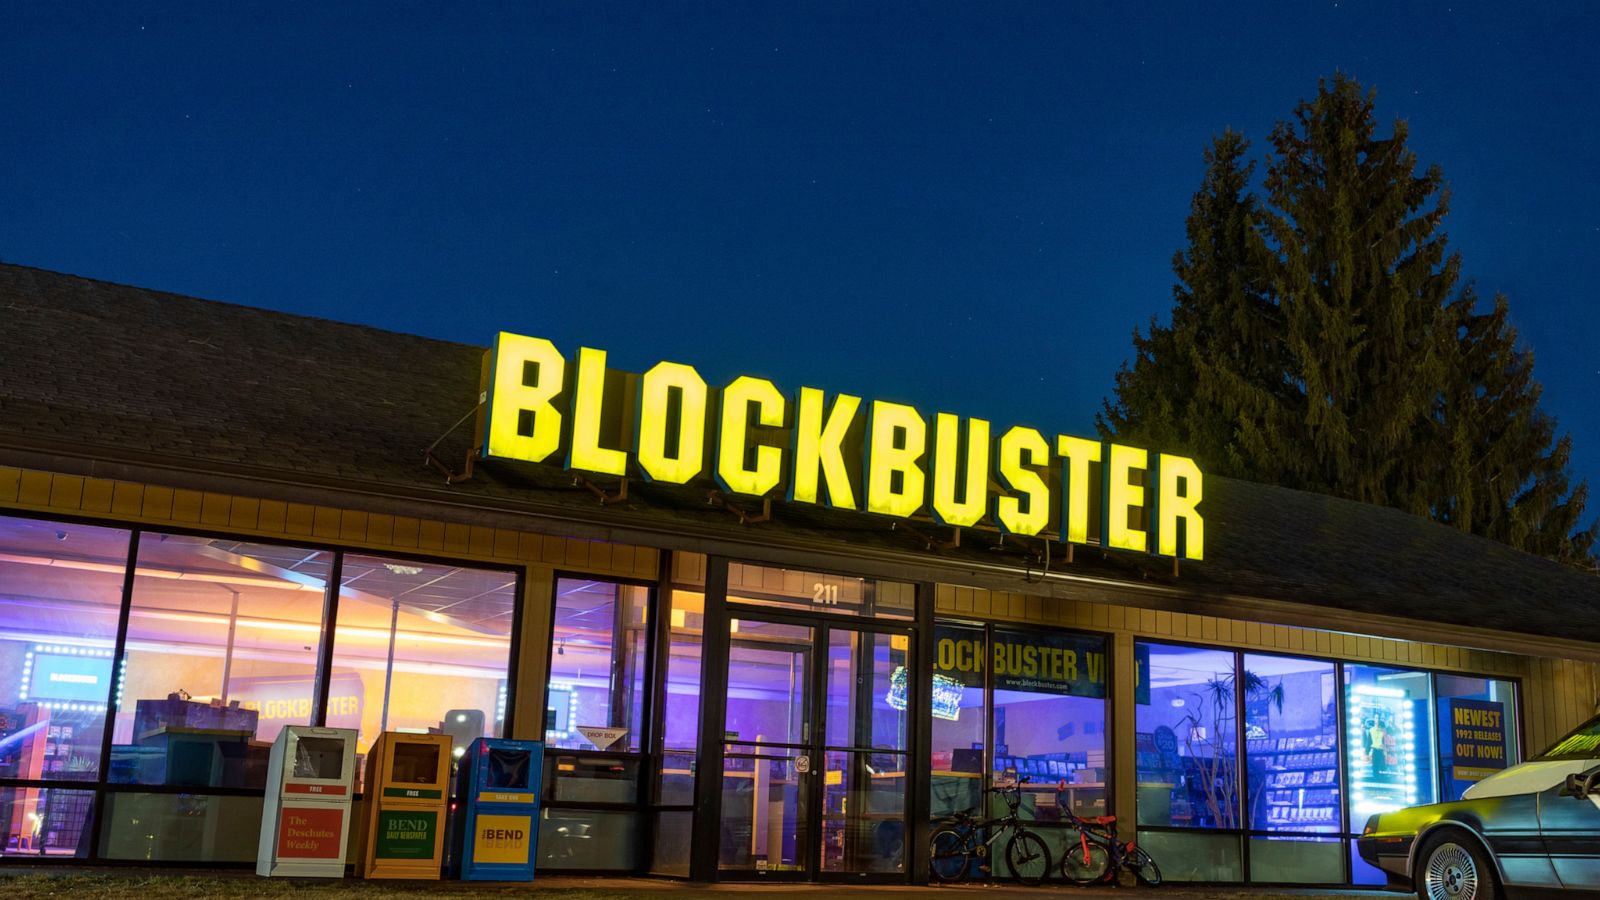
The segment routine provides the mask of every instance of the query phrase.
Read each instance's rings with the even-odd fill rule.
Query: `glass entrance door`
[[[908,634],[828,627],[826,639],[826,703],[824,729],[821,825],[821,870],[825,873],[860,874],[906,872],[907,698],[910,671]]]
[[[723,876],[808,879],[872,875],[905,875],[908,729],[907,693],[911,671],[909,629],[866,627],[788,616],[771,620],[739,614],[729,620],[728,690],[723,727],[723,762],[718,867]]]
[[[723,733],[723,779],[719,847],[719,872],[800,877],[809,875],[813,844],[809,816],[812,765],[811,732],[815,631],[814,627],[740,618],[729,620],[728,692]]]

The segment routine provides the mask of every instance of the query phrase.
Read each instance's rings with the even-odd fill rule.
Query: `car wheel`
[[[1468,836],[1455,832],[1447,832],[1431,839],[1419,855],[1415,876],[1418,896],[1423,900],[1496,900],[1499,892],[1493,865],[1485,852]]]

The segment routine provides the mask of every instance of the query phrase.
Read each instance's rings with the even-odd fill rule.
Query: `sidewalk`
[[[355,880],[265,879],[244,871],[223,871],[204,874],[182,874],[143,869],[65,869],[8,866],[0,869],[0,895],[10,898],[52,897],[73,900],[199,898],[290,898],[296,900],[337,897],[352,900],[415,900],[422,898],[509,897],[537,897],[552,900],[686,900],[689,895],[716,894],[735,900],[758,900],[762,895],[784,900],[801,895],[821,894],[841,900],[976,900],[987,897],[1028,898],[1163,898],[1167,900],[1317,900],[1324,898],[1384,900],[1403,896],[1375,891],[1217,887],[1171,885],[1156,889],[1077,888],[1059,884],[1030,889],[1011,885],[970,884],[944,887],[858,886],[827,884],[700,884],[654,879],[620,878],[546,877],[531,884]]]

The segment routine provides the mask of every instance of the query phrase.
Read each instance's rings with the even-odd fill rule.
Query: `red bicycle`
[[[1061,870],[1064,879],[1078,885],[1101,883],[1117,884],[1119,870],[1128,869],[1140,884],[1157,887],[1163,880],[1159,868],[1149,853],[1131,841],[1122,841],[1115,833],[1116,816],[1104,816],[1087,819],[1077,816],[1072,810],[1063,784],[1057,790],[1057,804],[1063,819],[1077,829],[1077,841],[1069,841],[1063,858]]]

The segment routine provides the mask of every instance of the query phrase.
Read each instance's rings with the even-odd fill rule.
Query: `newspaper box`
[[[452,745],[451,735],[383,732],[368,753],[364,790],[367,801],[366,827],[363,833],[361,863],[364,878],[438,879],[440,875]]]
[[[343,877],[351,816],[356,730],[292,725],[283,727],[271,748],[256,871],[257,875]]]
[[[464,754],[457,774],[456,801],[459,806],[453,834],[452,873],[465,880],[529,881],[533,879],[544,746],[542,742],[477,737]]]

